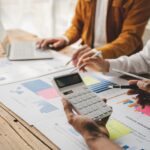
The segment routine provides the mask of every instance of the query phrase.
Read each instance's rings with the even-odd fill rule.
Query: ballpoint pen
[[[64,65],[66,66],[70,64],[73,60],[73,58],[72,58]],[[81,45],[80,43],[79,48],[83,48],[87,46],[88,45]]]

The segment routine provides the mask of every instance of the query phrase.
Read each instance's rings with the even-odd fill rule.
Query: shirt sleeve
[[[134,0],[134,2],[130,8],[128,12],[128,14],[124,19],[121,32],[117,38],[113,41],[107,44],[102,47],[97,47],[97,49],[102,51],[103,57],[109,59],[116,58],[125,55],[129,55],[134,53],[141,48],[142,48],[142,36],[146,25],[150,16],[150,0]]]
[[[112,69],[113,68],[128,72],[135,73],[149,73],[150,71],[150,39],[147,44],[141,52],[140,50],[140,52],[128,57],[129,56],[123,56],[119,58],[115,59],[110,59],[108,60],[110,64],[110,72],[113,72]]]

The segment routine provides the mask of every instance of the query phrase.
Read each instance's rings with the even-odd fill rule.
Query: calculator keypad
[[[70,94],[64,96],[68,99],[68,101],[72,103],[77,110],[83,115],[87,116],[95,120],[100,120],[110,115],[112,111],[111,107],[107,106],[103,100],[99,98],[96,94],[91,92],[88,88],[84,87],[85,88],[79,89],[73,90],[75,91]]]

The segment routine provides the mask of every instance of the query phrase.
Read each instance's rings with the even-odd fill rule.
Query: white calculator
[[[106,104],[103,100],[94,93],[88,89],[86,85],[84,83],[79,73],[73,73],[71,74],[64,75],[56,77],[55,77],[53,81],[55,86],[60,94],[68,100],[81,115],[84,115],[93,119],[94,120],[101,120],[111,115],[112,111],[112,108]]]

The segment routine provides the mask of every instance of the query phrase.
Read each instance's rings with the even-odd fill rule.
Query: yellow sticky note
[[[109,120],[109,121],[106,126],[110,134],[110,139],[115,140],[121,138],[123,136],[127,135],[132,132],[132,130],[123,124],[116,120]]]
[[[100,83],[100,81],[96,79],[89,76],[87,76],[83,77],[83,79],[84,83],[88,86],[95,84]]]

